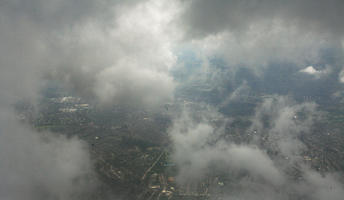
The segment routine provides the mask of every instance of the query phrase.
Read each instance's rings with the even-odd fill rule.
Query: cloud
[[[93,98],[98,102],[106,104],[128,104],[132,106],[153,106],[172,99],[174,87],[173,79],[169,75],[169,68],[173,66],[175,60],[172,50],[173,33],[169,29],[174,30],[169,24],[175,8],[161,1],[133,1],[124,3],[119,1],[67,1],[16,0],[0,2],[0,89],[1,93],[0,100],[0,198],[13,200],[20,199],[36,200],[45,199],[92,199],[94,190],[99,186],[97,180],[86,144],[77,138],[67,138],[56,133],[37,132],[27,125],[17,122],[12,109],[12,104],[26,97],[34,102],[39,96],[38,91],[43,87],[46,80],[58,80],[62,82],[80,96]],[[164,14],[158,10],[166,8]]]
[[[337,174],[328,174],[324,176],[314,171],[309,170],[306,174],[306,183],[300,188],[308,190],[311,197],[311,198],[316,199],[320,199],[318,200],[325,199],[337,200],[341,199],[344,193],[344,189],[343,186],[338,179],[336,175]]]
[[[88,152],[83,142],[76,138],[67,138],[49,133],[39,133],[16,121],[10,108],[12,103],[22,98],[36,99],[39,90],[46,80],[59,80],[77,95],[91,99],[104,105],[127,105],[141,107],[152,107],[173,100],[176,83],[170,73],[177,60],[175,53],[181,45],[190,46],[205,64],[195,79],[214,85],[219,74],[232,74],[219,70],[214,70],[207,60],[219,56],[225,60],[229,67],[237,68],[246,66],[258,71],[272,63],[293,63],[304,73],[319,74],[313,67],[304,69],[304,66],[317,66],[318,62],[326,67],[327,61],[322,58],[323,50],[337,48],[342,40],[344,30],[342,24],[344,4],[340,0],[320,1],[228,1],[221,0],[209,1],[202,0],[176,1],[116,1],[100,0],[94,1],[13,0],[0,2],[0,89],[2,93],[0,97],[0,158],[0,165],[0,198],[5,199],[77,199],[86,197],[96,185]],[[249,131],[256,130],[258,134],[248,143],[236,144],[223,138],[226,133],[225,127],[228,119],[212,109],[201,111],[186,111],[175,119],[169,131],[175,150],[173,158],[180,168],[179,181],[195,180],[205,175],[212,165],[227,170],[241,178],[238,182],[241,191],[231,196],[254,200],[257,195],[263,199],[284,199],[290,192],[320,200],[325,196],[335,199],[343,195],[342,185],[330,174],[324,177],[299,163],[300,153],[305,147],[297,137],[309,131],[317,115],[316,105],[311,103],[298,104],[285,96],[265,100],[257,109]],[[283,171],[294,163],[302,165],[305,180],[301,184],[290,180]],[[228,99],[233,102],[250,90],[244,82]],[[271,149],[277,152],[282,156],[275,158],[266,152]],[[326,185],[334,185],[335,191],[332,195]],[[264,144],[258,139],[267,137],[270,143]],[[264,120],[266,115],[270,120],[267,127]],[[305,114],[306,118],[298,118],[300,113]],[[242,171],[248,176],[240,177]],[[292,158],[287,161],[283,157]]]
[[[288,162],[300,159],[301,153],[306,148],[303,143],[299,140],[300,136],[309,132],[313,124],[321,115],[317,108],[316,104],[309,102],[298,104],[289,97],[281,96],[275,96],[267,99],[257,108],[254,116],[252,119],[252,126],[250,127],[250,131],[254,131],[258,134],[256,139],[260,140],[265,137],[264,148],[266,148],[279,153],[284,158],[289,158]]]
[[[318,70],[316,69],[312,66],[309,66],[305,68],[300,70],[299,72],[303,73],[308,74],[316,78],[320,78],[328,74],[332,71],[330,67],[331,66],[326,66],[326,68],[322,70]]]
[[[283,183],[283,176],[270,159],[264,152],[254,146],[242,145],[237,145],[232,143],[228,143],[221,139],[224,135],[224,127],[217,127],[213,125],[218,121],[224,120],[222,116],[211,109],[207,109],[196,114],[201,118],[199,119],[195,119],[186,111],[175,120],[169,131],[169,134],[173,143],[175,151],[173,159],[177,164],[180,170],[179,181],[183,183],[197,180],[209,172],[209,166],[215,167],[214,166],[237,173],[243,170],[247,170],[250,176],[260,179],[262,179],[273,185],[279,185]]]
[[[301,72],[311,74],[313,75],[318,74],[321,72],[317,70],[312,66],[309,66],[305,68],[299,71]]]
[[[340,83],[344,83],[344,70],[341,70],[340,74],[339,72],[339,81]]]
[[[309,63],[314,63],[316,64],[322,61],[321,55],[322,50],[336,46],[327,35],[318,35],[317,33],[300,31],[296,26],[287,27],[282,21],[275,21],[268,24],[261,22],[257,22],[251,25],[245,32],[238,35],[230,30],[225,30],[215,34],[211,34],[199,39],[192,39],[190,42],[196,52],[205,57],[220,56],[224,58],[230,67],[235,68],[239,66],[247,66],[256,71],[256,72],[260,72],[262,68],[267,66],[272,63],[292,63],[301,67]]]
[[[211,3],[205,0],[191,0],[186,2],[187,6],[183,14],[184,23],[190,35],[201,36],[221,32],[225,30],[238,31],[236,32],[246,31],[254,23],[265,21],[266,23],[270,23],[277,19],[286,22],[286,25],[296,25],[303,29],[312,31],[329,32],[335,35],[342,35],[344,30],[341,21],[343,14],[344,5],[342,1],[338,0],[333,0],[327,1],[323,0],[315,2],[310,0],[299,1],[295,0],[289,1],[288,2],[282,1],[262,0],[264,1],[250,1],[246,0],[242,1],[230,0],[232,1],[220,0],[211,1]]]
[[[321,114],[314,103],[298,103],[285,96],[275,96],[264,100],[256,109],[256,114],[251,118],[252,124],[246,132],[242,132],[240,137],[251,135],[249,140],[235,143],[226,137],[229,133],[227,128],[231,123],[231,119],[227,119],[213,108],[207,106],[202,109],[188,108],[180,115],[174,119],[173,123],[169,130],[169,135],[174,147],[172,158],[179,168],[177,180],[182,185],[205,178],[215,170],[222,174],[230,174],[236,184],[226,183],[222,195],[228,199],[255,199],[259,198],[268,199],[288,199],[293,198],[320,199],[327,198],[336,200],[344,194],[343,185],[337,178],[335,174],[329,173],[321,174],[311,168],[303,162],[302,154],[307,148],[299,138],[310,132],[313,125],[316,121],[321,119]],[[296,168],[300,171],[300,178],[289,175],[288,171]]]
[[[164,103],[173,99],[173,95],[175,84],[172,78],[169,74],[169,70],[174,66],[176,59],[173,53],[173,41],[175,41],[175,30],[171,24],[171,20],[177,11],[176,5],[171,4],[167,7],[166,2],[160,1],[146,1],[148,2],[139,3],[134,6],[119,6],[114,9],[115,15],[112,22],[105,24],[92,20],[73,28],[71,32],[62,32],[63,37],[57,39],[57,53],[59,53],[57,63],[58,67],[54,66],[49,72],[51,78],[62,79],[67,86],[80,95],[86,97],[94,98],[102,103],[109,104],[126,104],[140,106],[151,106]],[[159,11],[164,8],[164,13]]]
[[[181,26],[184,31],[185,40],[189,42],[200,55],[205,57],[220,56],[224,58],[231,68],[236,68],[242,66],[248,66],[254,70],[259,74],[263,68],[270,64],[290,63],[295,64],[301,68],[306,65],[322,63],[328,64],[322,57],[323,52],[327,49],[343,48],[339,45],[344,33],[344,29],[340,20],[343,16],[344,5],[342,1],[337,0],[325,1],[273,1],[269,0],[257,1],[234,1],[217,0],[210,2],[203,0],[198,1],[194,0],[184,2],[184,10],[179,18]]]
[[[48,5],[39,1],[1,1],[0,6],[0,70],[0,89],[1,93],[0,102],[0,177],[0,198],[13,200],[26,199],[30,200],[49,199],[74,199],[87,198],[97,185],[97,180],[94,174],[86,145],[77,138],[68,138],[48,133],[38,133],[29,126],[18,122],[12,109],[12,104],[23,98],[27,98],[33,101],[37,100],[39,90],[42,83],[41,72],[47,65],[49,58],[53,57],[46,41],[46,31],[52,31],[52,23],[50,25],[51,29],[42,25],[46,22],[39,23],[40,12],[30,12]],[[50,11],[42,9],[46,14],[50,13]]]
[[[86,144],[76,138],[69,138],[49,133],[37,133],[29,127],[17,122],[10,112],[4,113],[4,109],[2,109],[0,124],[0,176],[2,177],[0,183],[0,199],[26,199],[30,200],[45,199],[75,199],[88,198],[98,185]]]
[[[31,91],[33,95],[41,83],[36,77],[57,80],[63,83],[76,94],[107,104],[135,104],[135,106],[152,106],[172,100],[175,84],[169,73],[170,68],[175,64],[176,60],[173,51],[174,42],[178,37],[178,32],[171,21],[178,11],[177,2],[168,5],[163,1],[131,1],[127,2],[115,1],[53,1],[43,2],[39,0],[32,0],[28,2],[14,1],[6,1],[0,5],[2,19],[0,23],[2,36],[0,40],[5,48],[1,48],[2,66],[8,66],[3,71],[8,74],[8,78],[15,76],[14,71],[19,72],[24,66],[30,69],[24,78],[34,83],[28,85],[38,84],[36,88],[29,86],[31,90],[26,89],[20,84],[17,91],[24,92]]]

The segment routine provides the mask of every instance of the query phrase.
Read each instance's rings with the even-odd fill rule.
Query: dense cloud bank
[[[0,1],[0,88],[1,92],[0,103],[0,161],[0,199],[24,199],[90,199],[98,186],[87,146],[84,142],[76,138],[68,138],[51,133],[37,132],[30,127],[19,122],[12,111],[12,105],[23,98],[30,100],[34,103],[39,97],[39,92],[46,82],[52,80],[57,80],[77,95],[91,99],[102,104],[123,104],[140,107],[150,107],[173,99],[174,82],[167,72],[173,64],[175,59],[171,51],[171,43],[167,25],[174,14],[175,8],[170,6],[163,14],[159,12],[166,7],[165,2],[155,1],[128,1],[124,2],[116,1],[44,1],[36,0],[24,1]]]
[[[208,34],[220,32],[227,29],[240,32],[249,29],[253,23],[263,21],[271,22],[276,19],[287,22],[287,25],[296,25],[303,29],[315,32],[329,32],[335,36],[342,35],[344,30],[341,21],[344,16],[342,12],[344,8],[344,3],[339,0],[329,0],[331,1],[322,0],[315,2],[311,0],[304,0],[300,1],[296,0],[286,1],[279,0],[275,1],[271,0],[253,1],[246,0],[242,1],[232,0],[216,0],[211,2],[204,0],[191,0],[187,2],[187,9],[184,14],[183,17],[191,35],[196,35],[203,36]]]
[[[329,49],[336,48],[343,49],[343,26],[340,24],[343,18],[344,4],[341,0],[327,1],[323,0],[315,2],[306,0],[302,1],[272,1],[268,0],[258,1],[234,1],[218,0],[213,1],[199,0],[184,1],[185,8],[183,13],[180,18],[180,23],[187,41],[190,41],[190,45],[194,47],[201,57],[218,56],[225,58],[226,62],[233,68],[240,66],[248,66],[258,73],[261,72],[261,68],[273,63],[292,63],[298,65],[299,69],[304,68],[311,64],[324,66],[326,64],[322,58],[321,53]]]
[[[140,106],[147,106],[164,103],[173,99],[174,82],[167,72],[174,65],[175,57],[172,52],[173,42],[176,34],[170,23],[177,10],[176,6],[171,5],[167,6],[165,2],[159,1],[128,2],[124,3],[115,1],[111,2],[107,1],[50,1],[46,2],[36,1],[25,2],[17,1],[4,1],[1,6],[1,39],[2,44],[1,53],[1,62],[6,79],[11,79],[18,73],[22,73],[26,69],[28,73],[22,76],[24,84],[17,85],[20,92],[26,91],[25,86],[31,87],[37,79],[42,78],[59,80],[63,82],[67,88],[84,97],[91,98],[106,104],[128,104]],[[166,10],[162,14],[160,10]]]
[[[151,1],[150,2],[139,4],[133,7],[121,7],[113,8],[114,12],[118,12],[117,16],[110,18],[113,20],[105,24],[99,23],[96,21],[90,21],[77,27],[73,28],[71,34],[64,35],[62,46],[56,47],[62,50],[59,58],[66,58],[57,69],[50,74],[52,77],[64,80],[67,86],[77,93],[85,97],[97,98],[96,100],[106,104],[125,104],[141,106],[150,106],[164,103],[173,99],[174,83],[172,77],[168,73],[169,69],[174,65],[176,59],[172,52],[173,39],[168,26],[174,13],[174,8],[170,6],[168,10],[164,13],[158,12],[166,7],[165,2]],[[66,46],[71,48],[64,52]],[[150,25],[154,23],[154,27]]]

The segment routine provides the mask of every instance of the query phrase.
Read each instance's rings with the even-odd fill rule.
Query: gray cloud
[[[213,169],[220,170],[224,173],[230,173],[232,177],[236,177],[234,186],[228,186],[224,196],[229,199],[235,198],[240,199],[293,199],[297,198],[314,199],[339,199],[344,193],[343,184],[337,179],[335,174],[328,173],[322,174],[312,169],[303,162],[302,154],[307,148],[299,138],[302,134],[309,133],[313,125],[321,116],[321,112],[317,111],[317,106],[313,103],[298,104],[289,97],[276,96],[265,100],[256,109],[256,113],[252,118],[252,125],[247,131],[253,138],[247,142],[236,144],[225,137],[226,133],[225,124],[230,124],[231,120],[218,113],[214,108],[206,107],[200,110],[184,110],[184,113],[177,117],[169,130],[169,134],[174,146],[174,153],[172,157],[179,168],[179,183],[183,184],[204,178]],[[302,178],[297,179],[288,175],[288,171],[296,166],[299,168]],[[245,176],[240,176],[243,170],[248,174]],[[268,155],[269,150],[276,153]]]
[[[205,57],[212,56],[222,56],[233,69],[239,65],[249,66],[257,72],[261,72],[261,68],[271,63],[292,63],[298,65],[300,69],[307,67],[309,63],[314,64],[324,62],[320,55],[325,49],[334,48],[342,49],[343,31],[344,29],[342,23],[344,6],[343,2],[339,0],[323,1],[272,1],[268,0],[258,1],[235,1],[216,0],[211,2],[202,0],[185,1],[185,8],[183,13],[180,17],[180,22],[181,26],[184,31],[186,40],[191,44],[200,55]]]
[[[222,139],[224,132],[224,127],[217,128],[214,124],[217,121],[225,120],[222,116],[211,109],[208,109],[204,111],[198,112],[199,119],[196,120],[186,111],[176,120],[170,129],[169,133],[175,148],[175,153],[173,158],[178,165],[181,171],[179,176],[181,182],[196,180],[206,174],[209,167],[214,165],[225,169],[231,171],[238,172],[242,170],[247,170],[254,177],[261,178],[274,185],[279,185],[283,183],[284,179],[281,173],[266,154],[255,146],[243,145],[236,145],[233,143],[228,143]]]
[[[159,10],[167,8],[164,2],[149,1],[130,7],[118,7],[113,10],[117,13],[112,22],[107,24],[98,23],[90,21],[73,28],[71,32],[63,33],[63,37],[58,37],[57,49],[58,57],[57,64],[60,67],[54,67],[50,72],[51,77],[64,80],[65,84],[81,95],[88,97],[94,97],[99,101],[106,104],[127,104],[143,106],[147,106],[159,104],[172,100],[175,84],[169,74],[169,70],[174,64],[176,59],[172,51],[174,38],[170,22],[177,8],[171,6],[162,13]]]
[[[26,98],[35,101],[37,97],[37,93],[42,83],[40,71],[48,65],[51,55],[46,40],[46,32],[49,28],[45,27],[27,13],[32,8],[36,11],[30,15],[39,14],[40,8],[44,3],[35,2],[1,1],[0,6],[0,66],[1,70],[0,77],[0,89],[1,93],[0,102],[0,177],[0,198],[6,200],[27,199],[31,200],[44,199],[74,199],[87,198],[97,184],[86,145],[77,138],[70,139],[48,133],[39,133],[33,130],[28,126],[18,122],[12,111],[12,104],[21,99]],[[46,10],[44,12],[51,12]]]
[[[140,106],[149,106],[164,103],[173,99],[174,81],[169,75],[169,70],[174,64],[176,59],[172,51],[175,34],[171,21],[178,9],[176,5],[167,7],[166,2],[158,1],[132,1],[123,3],[118,1],[111,2],[107,1],[53,1],[45,2],[33,0],[28,2],[14,1],[6,1],[1,4],[1,41],[4,45],[1,49],[2,57],[1,66],[7,66],[3,71],[9,75],[3,77],[11,78],[24,67],[30,68],[29,73],[23,76],[28,81],[35,82],[38,76],[62,81],[66,87],[72,89],[76,93],[85,97],[89,97],[106,104],[128,104]],[[30,91],[21,86],[17,87],[22,91]],[[33,79],[29,74],[33,74]],[[165,12],[161,13],[162,8]]]
[[[270,0],[256,1],[250,1],[246,0],[242,1],[236,1],[216,0],[211,2],[204,0],[191,0],[186,3],[187,7],[184,13],[183,18],[187,30],[190,35],[203,36],[210,34],[221,32],[228,29],[231,31],[247,31],[254,23],[261,22],[270,23],[277,19],[286,22],[286,25],[296,25],[303,29],[312,31],[329,32],[335,35],[343,35],[344,28],[341,21],[344,17],[343,13],[344,7],[344,3],[339,0],[332,0],[328,1],[322,0],[315,2],[311,0],[305,0],[299,1],[295,0],[289,1],[274,1]]]
[[[37,133],[29,128],[17,123],[7,112],[7,116],[1,115],[0,142],[0,176],[2,177],[0,183],[0,198],[6,200],[26,199],[30,200],[43,199],[75,199],[88,198],[97,185],[97,180],[93,170],[88,151],[87,146],[77,138],[68,139],[62,136],[54,135],[50,133]]]
[[[123,6],[129,6],[141,1],[139,0],[130,0],[125,2],[117,0],[110,1],[108,0],[98,0],[94,1],[88,0],[73,0],[69,1],[63,0],[58,1],[56,0],[29,0],[25,1],[21,0],[2,0],[0,4],[0,9],[4,15],[11,17],[14,22],[14,20],[30,22],[36,26],[34,27],[45,31],[50,32],[67,28],[67,29],[77,24],[80,24],[86,21],[91,20],[101,19],[108,22],[109,18],[115,14],[111,12],[111,9],[120,4]]]
[[[32,200],[47,199],[91,199],[95,188],[99,186],[93,170],[87,146],[77,138],[68,138],[51,133],[37,132],[27,125],[17,122],[12,109],[12,104],[23,98],[27,98],[35,102],[38,96],[38,92],[44,85],[44,80],[58,80],[65,83],[67,88],[71,88],[76,93],[82,96],[92,97],[101,103],[110,104],[125,104],[141,106],[152,105],[171,100],[174,87],[174,82],[168,74],[168,68],[174,64],[174,57],[171,51],[171,43],[169,34],[165,34],[165,30],[174,12],[173,8],[164,13],[156,12],[165,6],[164,2],[150,1],[124,3],[117,1],[45,1],[37,0],[23,1],[0,1],[0,89],[1,93],[0,100],[0,198],[9,200],[24,199]]]
[[[316,104],[312,103],[306,103],[298,104],[289,97],[274,96],[276,97],[266,99],[256,110],[255,115],[252,120],[252,125],[249,130],[257,132],[256,139],[266,138],[266,143],[271,146],[266,147],[271,148],[275,151],[280,152],[283,157],[287,157],[291,160],[296,157],[301,156],[300,154],[305,147],[298,137],[302,134],[307,134],[312,126],[315,120],[320,118],[321,114],[316,108]],[[267,122],[269,126],[265,126]]]

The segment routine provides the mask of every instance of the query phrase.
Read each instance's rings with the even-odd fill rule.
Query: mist
[[[39,132],[30,125],[19,121],[14,111],[13,105],[24,98],[36,106],[41,96],[40,92],[50,80],[60,80],[64,87],[85,98],[89,98],[104,105],[112,104],[129,105],[140,107],[150,106],[173,99],[174,82],[168,74],[168,70],[173,64],[175,59],[170,49],[169,36],[164,34],[164,24],[168,23],[173,12],[156,17],[156,9],[164,8],[164,3],[152,2],[139,2],[133,1],[124,3],[113,1],[37,1],[1,1],[0,6],[0,64],[1,68],[0,83],[1,96],[0,101],[0,139],[1,143],[0,166],[1,185],[0,194],[0,199],[94,199],[98,188],[101,185],[95,172],[88,144],[76,136],[72,137],[61,135],[47,131]],[[151,23],[157,23],[162,24],[152,29],[147,27]],[[161,53],[156,55],[152,50]]]
[[[185,110],[175,120],[169,131],[174,148],[173,160],[177,163],[180,170],[177,178],[180,184],[188,184],[204,179],[216,170],[229,175],[231,184],[222,187],[228,188],[223,196],[227,199],[255,199],[259,198],[270,199],[292,199],[296,198],[317,199],[329,198],[339,200],[344,193],[343,185],[335,173],[321,173],[312,169],[304,163],[303,156],[307,148],[301,140],[301,135],[310,133],[314,123],[321,119],[322,113],[318,111],[315,103],[308,103],[298,104],[287,96],[276,96],[263,102],[256,108],[254,116],[250,119],[251,125],[246,132],[237,133],[249,139],[237,143],[229,137],[233,119],[227,117],[218,112],[215,107],[206,107],[200,111],[196,111],[189,108]],[[296,165],[300,167],[300,174],[298,178],[291,176]],[[304,117],[299,120],[300,111]],[[268,120],[269,125],[264,124]]]
[[[120,108],[129,108],[137,113],[119,113],[123,118],[130,119],[117,126],[112,124],[109,132],[105,126],[98,129],[97,135],[122,132],[119,140],[134,135],[136,140],[152,140],[148,144],[159,144],[162,151],[170,150],[171,161],[177,167],[176,184],[180,188],[200,182],[213,176],[217,186],[210,187],[210,192],[226,199],[341,199],[344,194],[344,189],[341,171],[329,170],[307,163],[307,155],[316,150],[306,142],[321,132],[321,137],[335,133],[340,136],[340,122],[333,127],[323,122],[339,120],[333,113],[340,112],[344,97],[344,63],[343,56],[344,34],[344,2],[339,0],[319,1],[269,1],[180,0],[174,1],[144,0],[116,1],[100,0],[92,1],[68,0],[2,0],[0,7],[0,198],[9,200],[30,199],[97,199],[100,189],[104,184],[100,178],[92,156],[96,142],[82,139],[82,134],[69,135],[49,130],[40,130],[28,120],[22,120],[14,108],[18,101],[28,101],[40,117],[42,101],[48,99],[42,92],[52,83],[58,83],[64,94],[83,100],[88,107],[110,112]],[[133,128],[143,117],[144,125],[155,122],[159,130]],[[144,134],[135,136],[141,130],[149,130]],[[134,147],[131,151],[147,150]],[[231,184],[224,185],[226,177]],[[92,122],[89,126],[100,127]]]

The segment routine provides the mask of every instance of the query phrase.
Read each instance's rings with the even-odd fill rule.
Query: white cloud
[[[332,71],[331,66],[327,65],[325,69],[319,70],[315,69],[313,66],[309,66],[305,68],[300,70],[299,72],[311,75],[316,78],[319,78],[326,75],[327,74],[328,74]]]
[[[214,126],[211,121],[216,120],[224,120],[222,116],[210,109],[206,111],[201,111],[197,113],[198,120],[191,118],[192,114],[184,110],[184,113],[175,120],[169,131],[169,134],[173,143],[175,151],[173,155],[173,159],[177,164],[180,170],[178,180],[183,183],[198,180],[208,172],[210,166],[216,166],[227,171],[233,171],[234,173],[238,173],[242,170],[247,170],[249,175],[257,179],[263,179],[269,184],[276,185],[280,185],[284,183],[284,178],[280,171],[275,166],[266,153],[254,146],[242,145],[237,145],[221,140],[225,129]]]
[[[316,70],[313,66],[309,66],[305,68],[299,71],[302,72],[314,75],[317,74],[321,73],[321,71]]]
[[[339,82],[344,83],[344,70],[342,70],[339,74]]]
[[[229,65],[233,67],[240,65],[247,66],[257,71],[271,63],[275,62],[286,63],[292,63],[301,67],[310,62],[315,64],[321,60],[320,54],[322,49],[326,48],[333,45],[326,35],[319,35],[316,33],[300,31],[297,27],[288,26],[277,20],[271,23],[258,22],[252,25],[244,32],[238,34],[229,30],[209,35],[206,37],[192,40],[192,44],[200,55],[209,56],[223,56]]]
[[[178,31],[171,22],[178,11],[178,7],[175,3],[169,4],[165,1],[150,0],[150,1],[139,3],[133,7],[119,6],[113,9],[117,16],[113,19],[113,23],[106,24],[98,23],[92,20],[87,23],[75,27],[71,33],[64,33],[62,42],[58,47],[61,51],[70,46],[74,48],[67,49],[68,53],[62,52],[59,59],[67,58],[61,64],[69,66],[61,66],[55,67],[51,76],[64,80],[66,84],[80,94],[89,97],[94,97],[102,103],[111,104],[133,104],[141,106],[153,106],[164,103],[173,99],[173,95],[175,84],[169,72],[176,62],[176,58],[173,52],[174,43],[178,38]],[[60,63],[61,59],[56,62]]]

